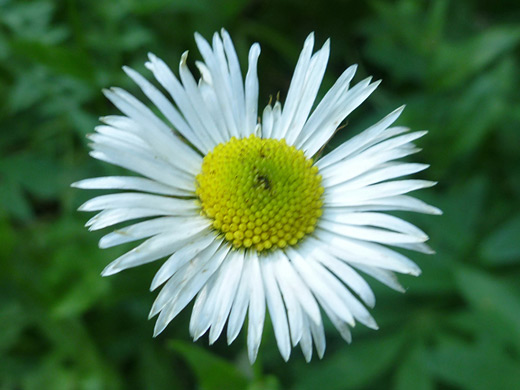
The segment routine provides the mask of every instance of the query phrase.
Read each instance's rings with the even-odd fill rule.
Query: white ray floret
[[[295,148],[306,159],[315,158],[348,115],[376,89],[380,82],[367,78],[351,86],[357,69],[355,65],[346,69],[320,102],[316,101],[330,54],[330,40],[315,52],[315,34],[308,35],[298,59],[285,102],[276,101],[259,110],[259,82],[257,74],[260,46],[256,43],[250,47],[246,75],[242,74],[239,57],[228,33],[223,30],[209,42],[196,33],[195,40],[203,60],[195,63],[201,74],[198,80],[188,68],[188,51],[180,59],[177,76],[161,59],[150,53],[146,65],[155,79],[155,83],[129,67],[122,68],[157,110],[152,109],[128,92],[119,88],[105,89],[104,94],[124,114],[104,117],[90,136],[92,157],[134,172],[141,176],[106,176],[77,181],[73,187],[94,190],[119,190],[123,192],[94,197],[83,204],[79,210],[99,212],[86,223],[90,231],[138,220],[103,236],[98,245],[104,248],[137,241],[138,245],[109,264],[101,274],[111,275],[126,269],[164,259],[150,286],[151,291],[161,288],[148,317],[158,316],[153,335],[158,335],[190,302],[195,301],[188,330],[195,340],[208,333],[211,345],[225,332],[229,344],[236,339],[247,320],[247,349],[250,362],[256,361],[267,313],[271,321],[277,345],[284,360],[289,360],[292,347],[299,345],[307,362],[311,360],[314,344],[318,357],[322,357],[326,348],[324,318],[328,318],[347,342],[352,340],[350,328],[359,322],[374,330],[379,326],[367,310],[375,305],[375,295],[362,274],[368,275],[395,290],[404,291],[393,272],[420,275],[420,268],[395,247],[431,254],[426,232],[386,211],[408,211],[440,215],[440,210],[408,195],[412,191],[434,186],[435,182],[407,177],[427,169],[429,165],[399,161],[419,151],[413,143],[427,133],[393,125],[405,107],[400,107],[366,130],[315,161],[311,161],[313,175],[320,174],[319,213],[292,243],[285,240],[284,224],[278,221],[280,237],[273,237],[266,248],[258,244],[269,218],[249,226],[237,211],[233,211],[226,223],[236,225],[230,236],[214,215],[222,209],[205,209],[199,191],[202,168],[207,156],[232,141],[258,138]],[[254,178],[268,191],[275,184],[257,173]],[[243,162],[230,160],[228,164],[238,165]],[[253,232],[244,239],[245,230]]]

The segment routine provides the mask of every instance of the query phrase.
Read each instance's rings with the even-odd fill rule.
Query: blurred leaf
[[[520,376],[519,363],[511,358],[505,353],[489,345],[470,345],[449,339],[445,339],[427,358],[429,371],[436,377],[460,389],[475,390],[508,390],[515,389],[520,382]]]
[[[485,262],[491,265],[503,265],[514,264],[520,262],[520,214],[518,214],[502,225],[484,240],[480,246],[480,253]]]
[[[52,24],[52,17],[57,5],[52,2],[46,1],[29,1],[25,2],[17,1],[7,1],[5,5],[0,4],[3,7],[0,13],[0,21],[12,31],[17,36],[26,39],[32,39],[48,43],[56,43],[64,38],[65,33],[64,29]]]
[[[18,342],[18,339],[22,333],[27,322],[27,317],[20,303],[2,299],[0,301],[0,322],[2,325],[2,332],[0,332],[0,355]]]
[[[443,215],[435,218],[419,218],[422,222],[421,225],[426,225],[428,233],[437,241],[434,249],[438,251],[438,256],[446,256],[451,259],[456,259],[465,253],[465,251],[473,247],[476,240],[484,204],[489,187],[489,183],[487,177],[481,176],[468,179],[451,188],[449,192],[434,198],[433,203],[443,211]]]
[[[512,351],[515,349],[520,352],[520,344],[510,335],[517,332],[512,323],[501,316],[490,315],[488,312],[474,310],[471,306],[467,309],[449,313],[444,319],[445,331],[453,331],[457,334],[464,335],[463,339],[470,339],[474,340],[478,339],[480,343],[489,343],[494,344],[499,348]]]
[[[435,388],[433,380],[425,365],[424,350],[422,346],[418,346],[409,351],[404,360],[400,365],[396,374],[396,381],[394,385],[394,390],[434,390]]]
[[[171,367],[173,363],[168,351],[158,350],[163,349],[162,345],[157,348],[150,344],[146,344],[140,353],[139,362],[139,369],[141,374],[142,380],[141,388],[149,390],[170,389],[175,389],[182,388],[182,376],[175,366]]]
[[[49,158],[32,154],[19,154],[0,160],[0,172],[9,177],[10,180],[19,182],[24,189],[39,197],[48,198],[57,195],[66,185],[63,181],[62,173],[58,167],[57,162]]]
[[[280,390],[282,389],[280,384],[278,380],[275,376],[269,375],[268,375],[258,380],[256,380],[247,387],[247,390]]]
[[[16,53],[24,56],[31,60],[38,62],[46,66],[60,74],[65,74],[89,81],[93,81],[94,69],[90,61],[90,58],[81,51],[77,49],[68,49],[63,47],[47,45],[36,41],[28,41],[18,40],[11,43],[12,50]]]
[[[169,342],[169,346],[183,357],[191,367],[198,381],[200,388],[206,390],[234,389],[241,390],[247,387],[248,381],[245,376],[238,371],[237,368],[225,360],[197,346],[196,344],[188,343],[177,340]]]
[[[513,26],[502,26],[500,27],[490,28],[459,44],[447,45],[441,46],[433,64],[433,73],[431,77],[439,87],[452,87],[459,84],[479,72],[506,52],[515,48],[520,41],[520,28]]]
[[[0,211],[10,216],[13,216],[22,220],[27,220],[31,218],[32,214],[31,207],[25,198],[25,196],[19,183],[13,180],[7,179],[3,179],[2,186],[0,189]]]
[[[208,0],[178,0],[174,1],[168,0],[152,0],[144,2],[137,0],[132,0],[131,3],[131,8],[134,12],[139,13],[146,14],[153,13],[159,11],[163,11],[166,7],[176,12],[203,12],[210,3]]]
[[[520,346],[520,294],[504,282],[492,276],[477,270],[465,267],[460,267],[454,272],[461,292],[470,305],[490,316],[499,316],[511,323],[513,329],[515,329],[515,334],[510,335]]]
[[[108,283],[102,279],[98,272],[94,272],[86,273],[80,275],[80,279],[75,281],[63,297],[56,302],[55,306],[52,310],[52,314],[58,318],[65,317],[73,317],[79,315],[89,309],[94,304],[100,300],[108,291]]]
[[[403,334],[396,333],[388,336],[378,335],[371,339],[363,340],[354,340],[352,345],[345,346],[335,354],[321,361],[305,366],[305,370],[300,372],[293,388],[300,390],[323,388],[325,383],[328,390],[335,390],[358,389],[373,382],[394,364],[403,344]]]

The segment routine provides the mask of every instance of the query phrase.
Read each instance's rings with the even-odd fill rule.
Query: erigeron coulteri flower
[[[311,360],[313,342],[320,359],[325,351],[324,313],[348,343],[356,321],[376,330],[377,325],[367,309],[375,304],[374,294],[362,275],[366,274],[396,290],[403,291],[393,272],[418,275],[421,271],[410,259],[387,246],[429,253],[426,234],[408,222],[383,212],[397,210],[436,214],[441,211],[405,193],[432,186],[434,182],[399,178],[424,170],[428,165],[397,161],[418,151],[412,142],[426,133],[391,126],[401,113],[402,107],[323,157],[315,158],[345,118],[374,91],[379,83],[368,78],[350,87],[357,66],[348,67],[319,103],[314,104],[329,58],[329,40],[313,55],[314,35],[309,35],[298,60],[284,104],[278,101],[258,113],[258,89],[257,64],[261,47],[256,43],[250,48],[247,74],[243,80],[238,58],[227,31],[215,34],[211,45],[199,35],[194,36],[204,62],[195,62],[201,74],[198,82],[187,67],[187,52],[181,58],[178,78],[162,60],[151,54],[146,65],[166,94],[137,72],[125,66],[124,70],[161,114],[157,114],[129,93],[117,87],[103,92],[124,115],[104,117],[91,138],[92,157],[136,172],[139,176],[116,176],[87,179],[73,184],[82,189],[112,189],[124,192],[94,197],[79,208],[83,211],[100,211],[87,224],[91,231],[138,219],[135,223],[109,233],[100,240],[101,249],[144,239],[137,247],[108,264],[102,275],[111,275],[132,267],[164,259],[152,282],[151,291],[162,286],[149,315],[156,316],[155,335],[159,334],[194,299],[189,331],[195,340],[209,331],[209,343],[213,343],[226,328],[228,344],[236,338],[247,318],[247,345],[250,362],[255,360],[261,341],[265,317],[268,310],[280,353],[287,361],[292,347],[299,344],[307,361]]]

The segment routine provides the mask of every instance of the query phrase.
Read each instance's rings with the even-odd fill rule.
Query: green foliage
[[[147,389],[360,389],[430,390],[437,389],[515,389],[520,381],[520,152],[520,47],[519,8],[515,1],[489,2],[484,1],[410,0],[358,2],[330,1],[162,0],[145,1],[133,0],[93,1],[83,0],[0,0],[0,389],[42,390]],[[419,143],[425,150],[416,156],[432,166],[422,177],[440,182],[436,187],[420,195],[446,212],[442,217],[411,216],[431,237],[436,256],[411,255],[424,271],[419,278],[401,277],[407,292],[403,296],[372,282],[378,302],[373,314],[382,329],[376,332],[357,326],[350,346],[346,345],[327,323],[327,351],[323,360],[306,364],[296,349],[288,364],[279,357],[270,324],[266,326],[258,361],[252,368],[247,361],[243,332],[230,348],[221,340],[211,347],[188,341],[189,312],[181,314],[158,339],[151,338],[153,325],[145,319],[155,295],[146,292],[156,267],[152,264],[106,280],[98,275],[105,265],[125,249],[99,250],[96,244],[102,233],[88,233],[83,226],[88,218],[74,210],[91,195],[68,186],[81,178],[117,173],[121,170],[89,159],[86,136],[97,125],[99,116],[117,112],[101,95],[101,88],[118,85],[142,97],[120,69],[125,63],[147,74],[143,65],[148,51],[159,55],[175,69],[181,53],[189,48],[192,61],[199,58],[191,35],[196,30],[207,37],[223,26],[230,31],[243,64],[250,44],[257,39],[263,46],[259,64],[261,106],[280,90],[282,100],[304,38],[313,29],[320,43],[331,36],[331,58],[322,93],[351,62],[360,64],[358,80],[370,74],[385,81],[368,102],[355,112],[329,145],[329,150],[401,104],[408,104],[399,123],[431,132]]]

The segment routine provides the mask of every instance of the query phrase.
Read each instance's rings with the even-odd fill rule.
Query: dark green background
[[[520,389],[520,49],[520,7],[517,1],[418,1],[312,1],[70,0],[0,1],[0,390],[81,389],[380,389],[413,390],[444,389]],[[99,276],[101,269],[128,248],[97,249],[97,241],[104,232],[90,233],[82,226],[89,217],[74,210],[94,193],[69,188],[69,183],[83,178],[122,172],[88,157],[86,134],[93,131],[98,116],[117,113],[100,92],[101,87],[122,86],[143,98],[121,69],[126,63],[150,77],[143,65],[148,51],[156,53],[176,70],[182,51],[191,49],[191,62],[199,58],[192,38],[195,30],[207,37],[223,26],[231,33],[244,65],[249,45],[258,40],[262,46],[259,68],[261,108],[280,90],[283,101],[298,54],[308,33],[315,30],[318,46],[331,36],[331,57],[321,96],[348,65],[359,63],[357,81],[370,74],[384,82],[353,115],[329,146],[333,147],[404,103],[408,106],[398,123],[431,131],[418,143],[425,150],[412,159],[432,164],[420,177],[440,181],[436,187],[417,195],[444,210],[444,216],[406,216],[429,233],[436,256],[411,255],[424,271],[420,278],[400,277],[407,290],[404,296],[372,282],[378,301],[373,313],[380,326],[379,332],[356,326],[350,347],[327,323],[327,351],[324,360],[306,364],[297,348],[286,365],[278,354],[270,323],[266,326],[258,362],[249,367],[243,335],[229,348],[222,339],[210,348],[204,338],[193,345],[188,336],[189,309],[181,314],[157,340],[152,338],[153,321],[145,320],[155,295],[147,291],[157,264],[150,264],[107,279]]]

